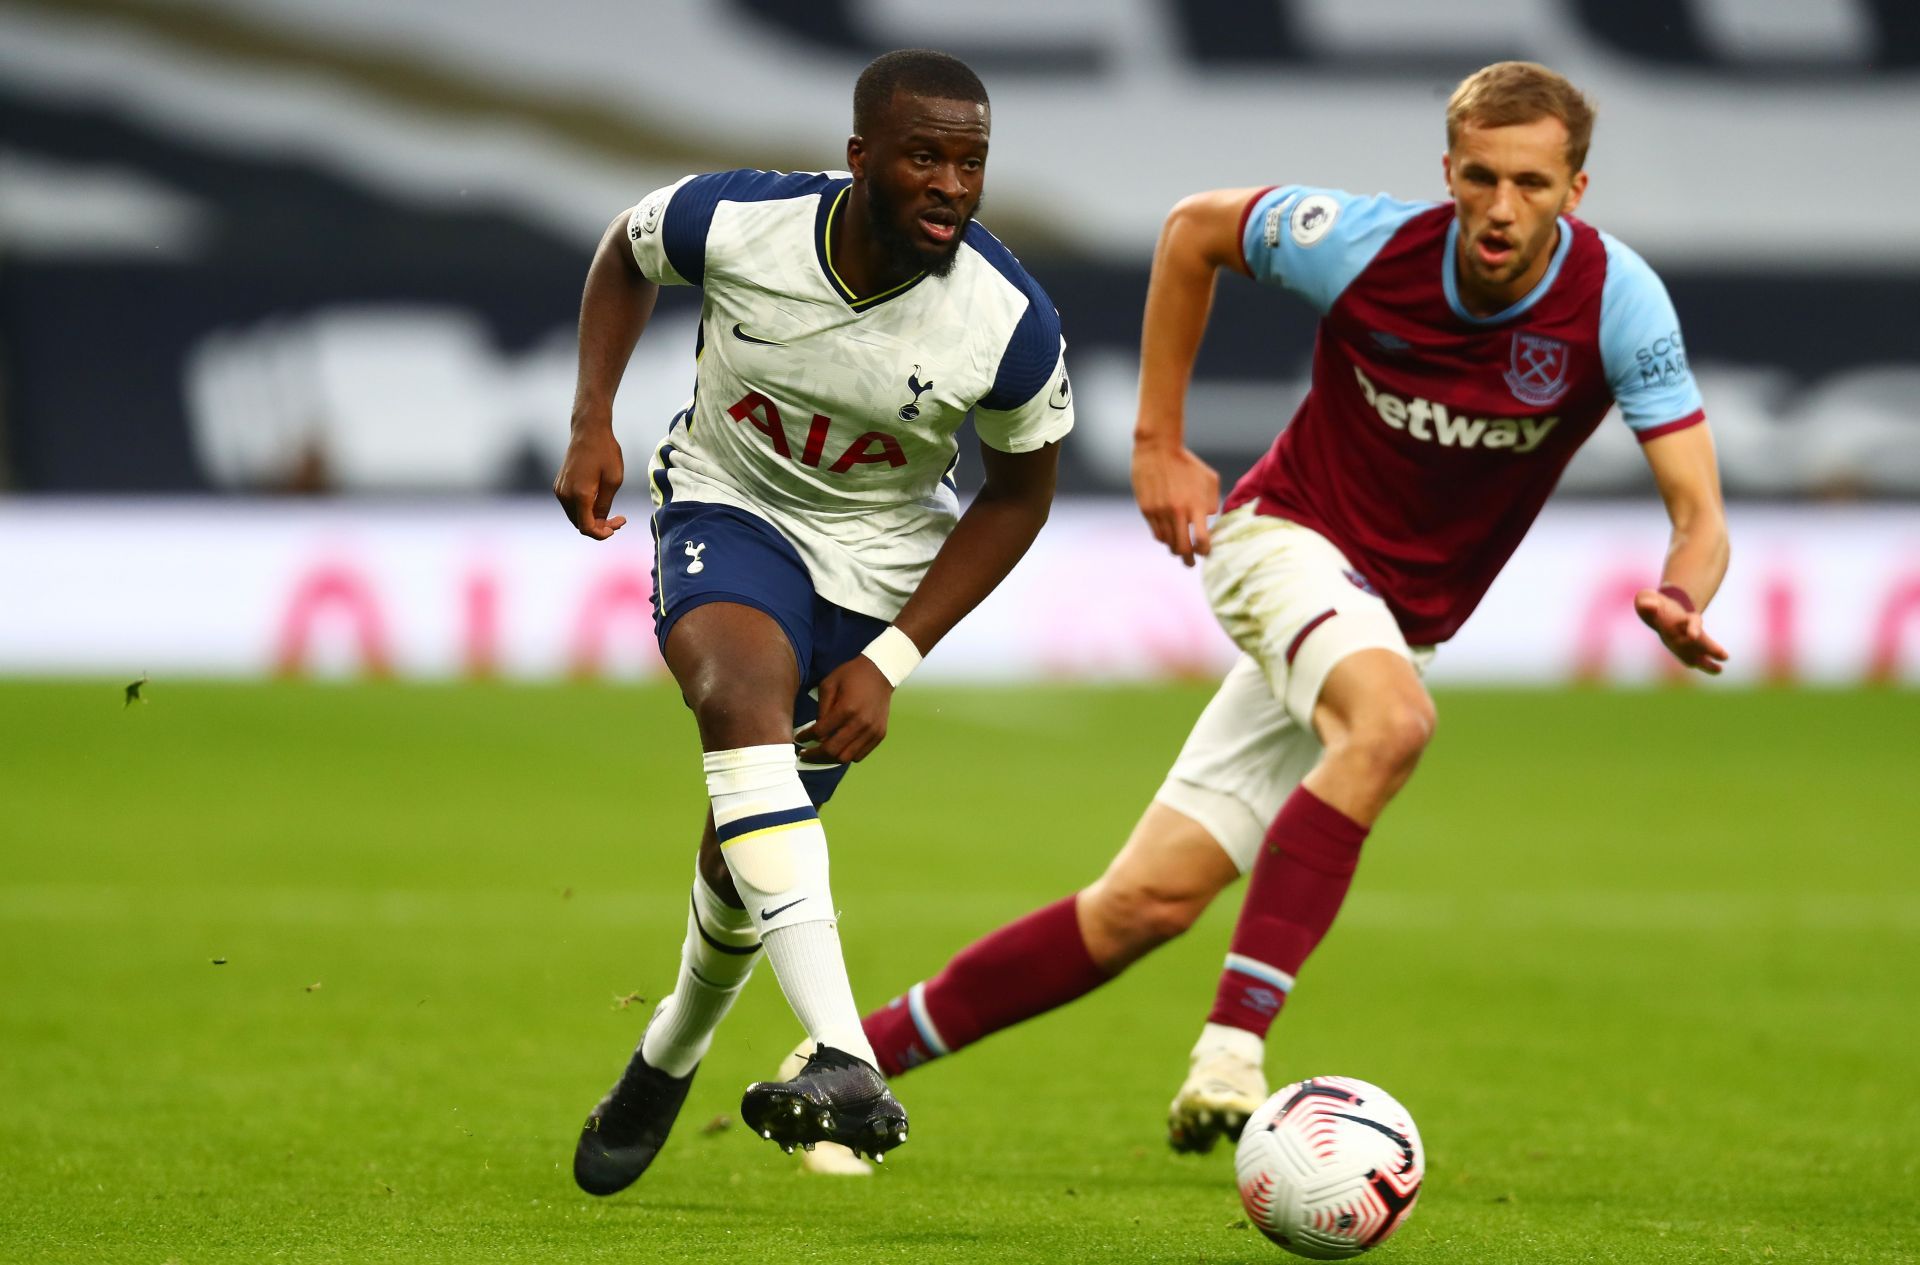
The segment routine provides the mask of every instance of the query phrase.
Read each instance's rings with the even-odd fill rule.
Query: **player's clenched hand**
[[[1132,460],[1132,480],[1136,501],[1155,537],[1190,568],[1198,555],[1206,555],[1210,550],[1208,519],[1219,506],[1219,474],[1184,446],[1167,448],[1136,444]]]
[[[855,763],[870,754],[885,738],[893,686],[872,660],[861,654],[837,668],[823,680],[818,690],[819,714],[814,723],[799,730],[795,739],[801,759],[810,763]]]
[[[576,432],[570,441],[553,489],[569,519],[581,533],[597,539],[605,540],[627,522],[624,516],[609,517],[613,497],[623,482],[624,466],[622,451],[609,426]]]
[[[1656,632],[1667,649],[1683,664],[1708,674],[1720,674],[1729,655],[1725,648],[1705,633],[1702,615],[1658,589],[1643,589],[1635,595],[1635,609],[1640,619]]]

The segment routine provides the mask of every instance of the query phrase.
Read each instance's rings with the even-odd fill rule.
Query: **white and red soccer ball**
[[[1354,1257],[1387,1239],[1410,1215],[1424,1178],[1425,1156],[1418,1131],[1407,1109],[1377,1086],[1349,1077],[1320,1076],[1287,1085],[1272,1096],[1247,1119],[1236,1153],[1236,1175],[1243,1204],[1251,1222],[1275,1242],[1299,1255],[1324,1261]]]

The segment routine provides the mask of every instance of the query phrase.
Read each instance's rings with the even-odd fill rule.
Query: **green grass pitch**
[[[1277,1262],[1289,1258],[1244,1225],[1225,1155],[1174,1157],[1162,1143],[1162,1114],[1208,1002],[1237,899],[1112,987],[900,1081],[914,1137],[872,1181],[813,1180],[731,1120],[744,1082],[770,1072],[798,1032],[765,968],[724,1028],[660,1164],[624,1196],[595,1201],[573,1189],[567,1166],[578,1123],[623,1063],[654,998],[671,985],[703,795],[690,720],[664,687],[198,686],[161,681],[124,709],[116,684],[3,684],[0,699],[0,1260],[27,1261]],[[1712,687],[1627,693],[1442,692],[1437,744],[1373,838],[1351,902],[1275,1030],[1268,1065],[1276,1081],[1325,1072],[1374,1079],[1410,1105],[1430,1150],[1422,1202],[1382,1262],[1914,1261],[1920,1253],[1920,987],[1920,708],[1911,694],[1737,691]],[[882,1003],[978,934],[1093,877],[1152,793],[1206,688],[903,690],[889,743],[849,780],[827,817],[850,967],[863,1004]]]

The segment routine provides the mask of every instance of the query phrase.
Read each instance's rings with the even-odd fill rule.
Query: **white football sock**
[[[839,924],[828,921],[782,927],[766,934],[766,957],[795,1016],[815,1043],[835,1048],[878,1067],[879,1062],[860,1022],[860,1009],[852,1001],[852,986],[847,979],[847,964],[839,945]]]
[[[829,890],[826,840],[816,812],[798,774],[796,753],[789,743],[706,753],[704,760],[717,840],[739,895],[763,938],[770,929],[807,921],[831,920],[835,916]]]
[[[860,1058],[877,1068],[877,1057],[865,1035],[845,967],[836,921],[812,921],[777,929],[767,934],[764,941],[768,960],[795,1015],[816,1044],[830,1046]]]
[[[830,888],[826,838],[799,776],[793,747],[783,744],[706,753],[705,764],[716,829],[726,862],[762,940],[770,964],[793,1011],[810,1037],[875,1064],[875,1057],[861,1027],[841,951]]]
[[[676,1077],[688,1074],[710,1048],[714,1031],[733,1005],[759,957],[759,940],[746,911],[727,906],[700,875],[696,865],[687,930],[674,991],[659,1003],[640,1047],[647,1064]]]

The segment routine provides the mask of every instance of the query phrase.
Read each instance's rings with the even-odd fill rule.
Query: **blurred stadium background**
[[[1120,984],[908,1080],[916,1142],[878,1182],[793,1184],[776,1153],[726,1124],[743,1082],[770,1072],[798,1034],[773,983],[751,987],[696,1085],[670,1155],[635,1196],[589,1202],[563,1169],[577,1123],[670,983],[701,796],[689,720],[652,648],[645,527],[598,545],[573,533],[546,490],[565,443],[578,295],[593,242],[616,210],[694,169],[838,166],[858,68],[888,46],[940,45],[975,63],[996,105],[986,219],[1061,305],[1080,405],[1061,506],[1030,557],[897,700],[895,735],[832,810],[836,887],[858,997],[877,1005],[985,930],[1089,880],[1129,828],[1230,653],[1190,574],[1153,546],[1126,493],[1139,310],[1160,217],[1188,190],[1288,180],[1441,197],[1442,102],[1461,74],[1500,56],[1536,57],[1566,72],[1600,102],[1587,217],[1645,252],[1674,292],[1732,496],[1734,566],[1709,625],[1734,650],[1733,683],[1920,684],[1920,8],[1911,0],[555,0],[0,0],[0,980],[0,1261],[733,1260],[771,1242],[788,1261],[1278,1261],[1240,1217],[1226,1156],[1171,1157],[1156,1137],[1239,902],[1231,896]],[[1418,1112],[1434,1162],[1419,1214],[1388,1254],[1429,1263],[1914,1261],[1920,878],[1909,770],[1920,729],[1905,689],[1560,689],[1672,677],[1627,599],[1659,566],[1666,523],[1625,426],[1606,423],[1476,618],[1438,660],[1443,738],[1371,844],[1362,879],[1269,1056],[1275,1081],[1337,1069],[1389,1086]],[[1191,406],[1193,440],[1230,481],[1266,446],[1303,389],[1313,323],[1302,305],[1225,280]],[[690,387],[694,294],[668,292],[618,400],[632,515],[646,508],[637,468]],[[427,679],[453,688],[303,684],[304,677]],[[122,708],[120,684],[146,675],[153,706]],[[992,1110],[1017,1085],[1037,1110]]]
[[[994,94],[995,142],[984,217],[1042,280],[1062,309],[1080,401],[1060,514],[1020,573],[928,665],[946,676],[1145,678],[1211,673],[1229,654],[1189,575],[1154,551],[1125,497],[1138,316],[1152,242],[1166,207],[1191,189],[1289,180],[1440,196],[1441,103],[1461,73],[1500,56],[1539,58],[1588,88],[1601,107],[1586,216],[1646,253],[1674,292],[1734,500],[1735,569],[1712,618],[1743,680],[1920,680],[1920,169],[1909,159],[1920,98],[1920,10],[1903,0],[1510,0],[1432,5],[1400,0],[1074,0],[937,5],[920,0],[652,0],[644,5],[255,0],[3,0],[0,25],[0,674],[653,676],[645,531],[601,548],[573,535],[544,491],[564,445],[578,292],[593,242],[613,212],[692,169],[839,166],[855,73],[879,49],[931,43],[970,58]],[[1574,465],[1554,507],[1435,674],[1441,681],[1643,680],[1665,671],[1623,597],[1658,566],[1665,524],[1627,430],[1609,423]],[[1227,280],[1192,400],[1193,438],[1229,481],[1264,447],[1303,389],[1312,323],[1305,307]],[[617,411],[632,474],[689,388],[694,295],[669,293],[631,368]]]

